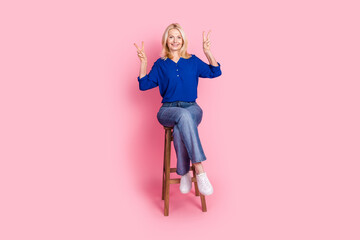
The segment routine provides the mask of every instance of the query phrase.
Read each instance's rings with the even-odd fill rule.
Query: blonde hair
[[[191,57],[191,54],[188,53],[187,50],[188,43],[187,38],[184,31],[181,26],[177,23],[171,23],[166,29],[162,37],[162,47],[161,58],[165,60],[168,58],[172,59],[173,57],[168,46],[167,47],[167,42],[169,31],[172,29],[177,29],[180,33],[182,35],[183,43],[182,47],[180,48],[179,53],[180,57],[187,59]]]

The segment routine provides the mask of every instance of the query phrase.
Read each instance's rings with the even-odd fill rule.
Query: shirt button
[[[178,69],[175,70],[178,71]]]
[[[180,76],[178,75],[177,75],[178,77]]]

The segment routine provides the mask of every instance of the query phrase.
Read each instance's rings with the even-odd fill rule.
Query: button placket
[[[177,77],[179,77],[178,70],[178,65],[176,63],[177,70],[176,68],[177,73]]]

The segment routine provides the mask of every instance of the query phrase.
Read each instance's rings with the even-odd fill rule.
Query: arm
[[[210,65],[217,67],[215,66],[219,66],[218,65],[215,59],[210,50],[210,40],[209,36],[211,31],[210,30],[206,37],[205,38],[205,33],[203,30],[203,50],[208,60]]]
[[[146,75],[147,65],[147,59],[144,48],[144,43],[142,40],[142,48],[139,48],[135,42],[134,44],[137,49],[138,56],[140,60],[140,70],[139,77],[141,78],[145,76]]]
[[[140,72],[140,76],[138,76],[139,85],[139,89],[143,91],[154,88],[154,87],[158,86],[159,72],[157,63],[155,62],[150,71],[149,74],[146,74],[146,64],[143,65],[143,62],[141,65]]]
[[[139,48],[134,42],[134,44],[137,49],[138,56],[141,62],[140,65],[140,69],[138,79],[139,85],[139,89],[143,91],[153,88],[157,86],[158,86],[158,70],[157,66],[155,62],[149,74],[146,74],[147,70],[147,58],[144,49],[144,42],[142,42],[142,48]]]
[[[205,54],[209,62],[209,64],[212,64],[210,65],[217,67],[215,66],[219,66],[215,59],[210,50],[206,51],[204,51]]]
[[[220,67],[220,63],[216,62],[217,67],[212,65],[204,62],[200,59],[197,56],[196,58],[197,62],[197,66],[198,76],[204,78],[214,78],[220,76],[222,73]]]
[[[139,78],[141,78],[145,76],[146,75],[147,65],[147,61],[141,61],[140,67]]]
[[[215,59],[210,50],[210,41],[209,37],[210,31],[207,35],[207,37],[205,37],[205,32],[203,32],[203,50],[209,62],[209,65],[208,65],[202,61],[203,60],[198,59],[198,74],[200,77],[207,78],[212,78],[220,76],[222,74],[220,69],[220,65]]]

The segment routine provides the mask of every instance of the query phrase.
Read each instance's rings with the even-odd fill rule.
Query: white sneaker
[[[198,184],[198,188],[201,194],[206,195],[211,195],[213,192],[213,188],[206,174],[206,172],[204,172],[200,174],[196,174],[197,184]]]
[[[192,185],[191,177],[190,172],[190,170],[188,173],[182,176],[181,175],[180,185],[180,189],[181,193],[185,194],[190,192]]]

